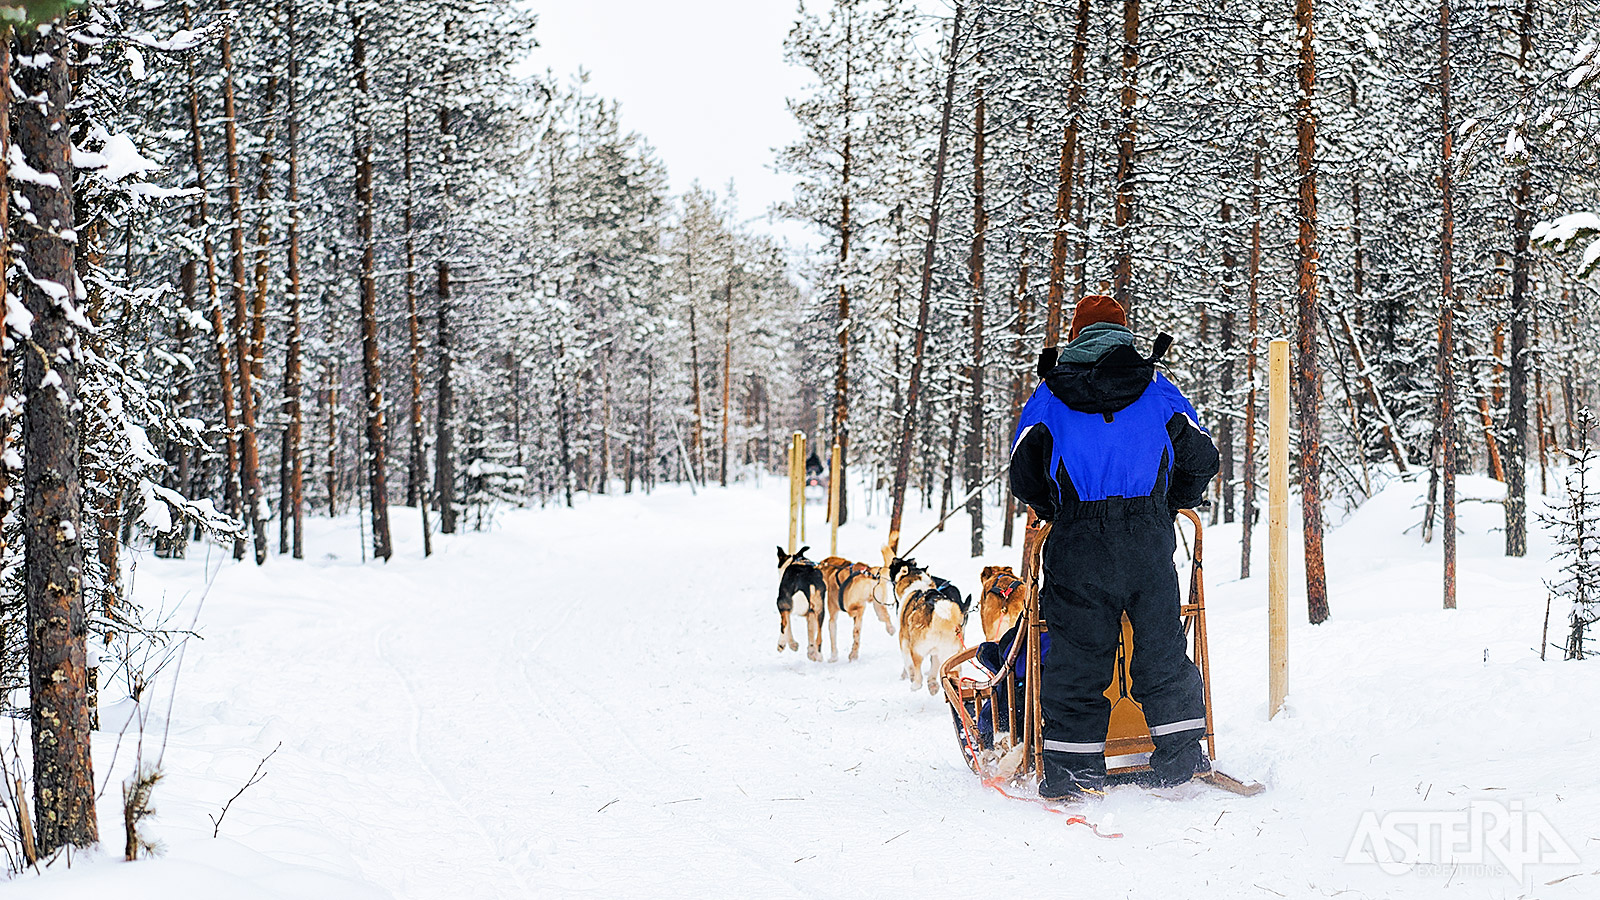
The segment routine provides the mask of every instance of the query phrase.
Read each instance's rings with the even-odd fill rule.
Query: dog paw
[[[848,655],[848,660],[852,662],[858,660],[858,653],[853,651]]]
[[[788,649],[795,651],[799,651],[799,646],[797,642],[790,640],[787,645]]]
[[[938,680],[930,678],[927,684],[927,689],[930,695],[937,695],[939,691]]]
[[[781,641],[777,644],[777,649],[780,653],[787,649],[787,644]]]
[[[838,658],[837,653],[834,653],[829,656],[828,660],[830,663],[837,662]]]

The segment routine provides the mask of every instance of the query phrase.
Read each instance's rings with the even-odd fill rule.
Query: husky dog
[[[1010,566],[985,566],[981,574],[980,617],[985,641],[997,641],[1015,623],[1022,613],[1024,593],[1021,589],[1023,583]]]
[[[826,598],[827,590],[822,574],[815,563],[803,557],[808,547],[803,547],[793,555],[788,555],[780,545],[777,552],[780,581],[777,598],[777,606],[780,616],[780,638],[777,650],[789,649],[798,651],[799,647],[791,632],[791,612],[805,616],[808,630],[807,657],[815,661],[821,658],[822,624],[827,615]]]
[[[959,589],[948,581],[931,576],[913,561],[896,559],[891,564],[891,579],[896,586],[900,607],[900,642],[904,664],[902,678],[910,680],[913,692],[924,684],[921,672],[924,659],[930,664],[926,684],[929,694],[938,694],[939,674],[941,664],[964,648],[964,629],[971,604],[970,596],[964,598]]]
[[[852,661],[858,658],[862,623],[866,608],[870,604],[890,635],[896,632],[889,612],[890,588],[881,574],[881,567],[874,567],[835,556],[826,558],[817,564],[827,585],[829,610],[833,614],[828,621],[831,662],[837,659],[837,627],[841,613],[849,615],[853,621],[853,640],[848,659]]]

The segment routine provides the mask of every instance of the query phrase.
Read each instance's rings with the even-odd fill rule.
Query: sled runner
[[[1037,603],[1042,574],[1042,550],[1051,525],[1033,521],[1027,528],[1024,541],[1020,591],[1025,592],[1022,613],[1015,627],[997,642],[986,642],[958,653],[942,666],[940,680],[950,706],[963,755],[974,772],[991,784],[1013,779],[1038,781],[1042,778],[1043,725],[1040,695],[1042,647],[1048,634]],[[1154,748],[1142,709],[1133,699],[1128,664],[1133,638],[1131,626],[1124,616],[1112,681],[1105,694],[1113,706],[1104,750],[1110,783],[1138,781]],[[1180,608],[1191,657],[1201,673],[1205,691],[1205,747],[1208,760],[1215,760],[1202,563],[1202,525],[1192,509],[1181,513],[1193,525],[1193,541],[1188,599]],[[1249,797],[1265,789],[1259,784],[1242,782],[1213,769],[1196,775],[1197,780]]]

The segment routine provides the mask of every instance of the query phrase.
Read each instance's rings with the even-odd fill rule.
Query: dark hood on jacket
[[[1047,349],[1041,361],[1042,376],[1052,394],[1073,410],[1094,414],[1116,413],[1135,402],[1154,379],[1155,365],[1171,345],[1171,337],[1163,333],[1156,339],[1152,354],[1148,357],[1143,356],[1129,343],[1118,343],[1101,354],[1093,362],[1058,361],[1055,348]]]

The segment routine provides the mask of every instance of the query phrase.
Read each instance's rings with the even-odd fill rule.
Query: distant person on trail
[[[808,477],[820,477],[824,470],[822,462],[816,451],[812,450],[806,461],[806,473]]]
[[[1156,748],[1149,763],[1158,784],[1181,784],[1209,767],[1199,743],[1206,729],[1202,677],[1187,652],[1182,629],[1173,522],[1179,510],[1198,505],[1218,467],[1218,451],[1183,393],[1154,368],[1171,339],[1162,334],[1149,358],[1138,353],[1122,307],[1111,297],[1089,294],[1075,308],[1067,344],[1056,359],[1050,348],[1040,362],[1041,384],[1024,407],[1013,443],[1009,476],[1013,493],[1053,526],[1044,548],[1040,608],[1049,630],[1050,650],[1043,659],[1044,777],[1040,795],[1054,799],[1075,797],[1104,786],[1106,774],[1104,752],[1112,704],[1104,695],[1111,682],[1124,612],[1134,632],[1130,671],[1133,698],[1142,706]]]

